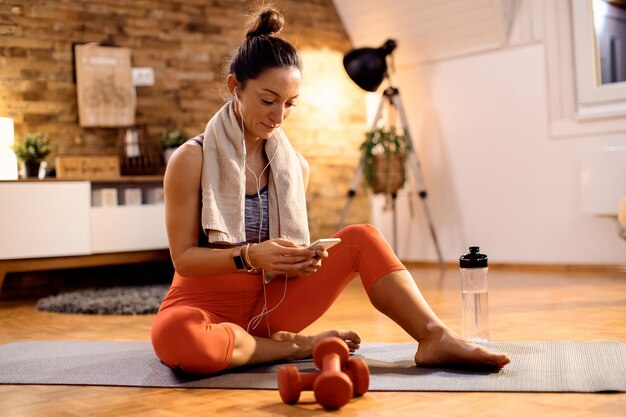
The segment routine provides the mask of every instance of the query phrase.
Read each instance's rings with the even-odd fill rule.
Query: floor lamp
[[[380,48],[361,48],[353,50],[344,56],[343,63],[344,67],[350,78],[361,88],[370,92],[375,92],[383,81],[387,80],[389,85],[383,92],[376,115],[373,122],[371,130],[374,131],[383,116],[383,110],[386,104],[398,112],[403,129],[410,141],[408,121],[402,103],[399,89],[392,86],[388,71],[387,59],[391,57],[393,52],[397,45],[396,41],[389,39]],[[407,161],[413,175],[415,189],[412,191],[421,199],[431,235],[437,254],[440,268],[444,270],[445,266],[427,201],[428,194],[426,190],[421,169],[421,165],[413,146]],[[339,228],[343,227],[352,201],[360,182],[364,167],[364,155],[362,155],[351,185],[347,195],[348,199],[340,219]],[[397,251],[397,223],[395,201],[395,192],[393,197],[393,231],[394,235],[393,248]]]

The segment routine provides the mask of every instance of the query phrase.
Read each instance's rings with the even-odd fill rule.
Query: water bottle
[[[463,311],[462,318],[462,335],[467,338],[475,342],[487,342],[489,338],[488,288],[487,283],[488,261],[487,255],[480,253],[480,249],[476,245],[469,248],[469,253],[465,254],[460,257],[460,263]]]

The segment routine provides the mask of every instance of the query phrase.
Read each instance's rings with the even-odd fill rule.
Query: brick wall
[[[26,132],[41,131],[49,136],[54,148],[47,161],[52,165],[55,155],[117,155],[120,130],[113,128],[81,128],[78,124],[76,90],[73,78],[72,43],[110,41],[119,46],[131,49],[133,67],[154,67],[156,84],[150,87],[137,87],[137,123],[146,126],[150,137],[155,139],[167,125],[181,127],[191,134],[202,131],[208,120],[223,103],[225,97],[224,82],[227,59],[243,39],[245,32],[243,21],[251,2],[238,0],[13,0],[0,4],[0,115],[14,118],[17,138]],[[312,237],[324,237],[334,232],[359,158],[358,147],[363,138],[365,113],[363,93],[347,79],[341,66],[341,58],[351,45],[331,0],[283,0],[274,3],[286,14],[287,22],[283,35],[302,52],[304,63],[304,93],[297,108],[285,125],[285,131],[295,146],[310,162],[312,169],[311,183],[308,193]],[[364,190],[360,189],[352,205],[348,223],[369,221],[369,207]]]

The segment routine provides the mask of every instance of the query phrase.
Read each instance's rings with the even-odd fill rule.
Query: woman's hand
[[[321,265],[321,261],[328,256],[328,252],[319,247],[319,249],[302,247],[286,239],[273,239],[258,244],[254,244],[249,247],[248,253],[252,266],[264,269],[265,271],[275,275],[284,274],[291,276],[307,276],[312,274],[317,271]]]
[[[316,272],[320,268],[322,264],[322,260],[329,256],[327,251],[321,246],[314,248],[315,254],[310,260],[310,265],[303,267],[300,271],[296,272],[296,276],[301,277],[305,277],[310,275]]]

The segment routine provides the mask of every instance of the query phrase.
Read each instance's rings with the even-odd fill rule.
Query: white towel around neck
[[[203,143],[203,158],[201,184],[202,192],[202,202],[201,223],[210,243],[238,244],[246,241],[245,230],[245,167],[246,153],[242,131],[237,120],[232,99],[214,115],[206,126]],[[270,160],[269,199],[270,239],[282,237],[300,245],[308,245],[310,239],[308,225],[303,177],[299,157],[282,131],[278,129],[265,143],[265,150]]]

